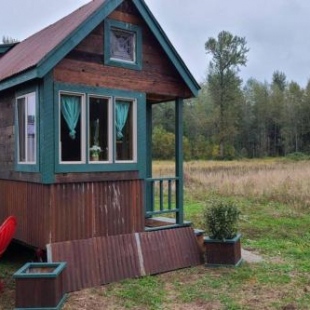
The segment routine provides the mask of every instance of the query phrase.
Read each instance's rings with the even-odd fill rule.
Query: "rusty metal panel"
[[[64,274],[65,278],[65,285],[66,291],[75,291],[80,289],[84,287],[89,287],[96,286],[100,285],[99,276],[99,267],[93,239],[84,239],[84,240],[61,242],[63,243],[56,243],[52,245],[52,257],[53,261],[62,261],[67,262],[67,268]]]
[[[1,221],[6,217],[10,215],[15,215],[17,219],[17,229],[14,238],[34,246],[41,247],[45,247],[45,243],[49,242],[50,223],[49,192],[48,188],[41,184],[0,180],[0,199],[1,203],[0,220]]]
[[[184,228],[180,228],[141,233],[140,235],[142,251],[144,259],[145,272],[148,274],[154,274],[168,271],[197,265],[201,264],[201,257],[199,248],[193,229],[189,226]]]
[[[143,200],[137,196],[143,196],[141,179],[132,181],[120,181],[106,182],[58,184],[53,186],[52,216],[54,219],[54,224],[52,242],[59,242],[63,241],[89,238],[99,236],[118,235],[136,232],[144,230],[144,217]]]
[[[110,236],[106,237],[98,237],[85,240],[79,240],[50,244],[48,247],[49,255],[53,261],[63,261],[67,262],[66,276],[67,286],[67,291],[75,291],[80,289],[118,281],[128,278],[134,278],[148,274],[155,274],[201,264],[200,250],[192,228],[191,227],[166,230]]]
[[[140,269],[139,265],[135,238],[134,234],[126,235],[122,235],[106,237],[100,237],[83,240],[79,240],[56,243],[48,245],[49,255],[53,261],[63,261],[67,262],[67,266],[65,275],[66,291],[75,291],[84,288],[96,286],[113,282],[128,278],[132,278],[140,276]]]
[[[34,183],[10,181],[0,181],[0,221],[4,220],[9,215],[16,215],[18,223],[15,238],[33,246],[44,248],[47,243],[90,238],[99,236],[118,235],[144,231],[143,180],[113,181],[46,185]]]

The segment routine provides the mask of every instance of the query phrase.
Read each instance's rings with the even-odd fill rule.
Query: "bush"
[[[286,158],[294,161],[309,160],[309,156],[301,152],[293,152],[295,153],[291,153],[287,155],[286,154]]]
[[[220,240],[231,239],[235,237],[238,231],[238,224],[240,212],[236,206],[231,202],[227,202],[215,201],[211,203],[211,207],[206,207],[204,214],[204,220],[207,231],[211,239],[218,239]]]

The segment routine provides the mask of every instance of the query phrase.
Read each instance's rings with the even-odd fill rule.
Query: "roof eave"
[[[5,90],[21,84],[37,78],[39,77],[38,74],[38,72],[36,67],[32,67],[34,68],[27,69],[27,70],[16,75],[0,81],[0,91],[4,91]]]

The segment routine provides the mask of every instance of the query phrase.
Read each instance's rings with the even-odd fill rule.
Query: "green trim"
[[[30,172],[34,173],[40,171],[39,148],[40,148],[39,143],[40,139],[39,122],[40,111],[39,96],[39,90],[38,86],[26,87],[23,91],[16,92],[15,97],[14,108],[15,138],[15,144],[14,155],[15,170],[21,172]],[[35,93],[36,107],[36,120],[35,118],[36,124],[36,162],[33,164],[28,163],[22,164],[18,162],[18,156],[17,151],[19,147],[18,143],[19,141],[19,132],[18,128],[19,128],[18,118],[17,105],[16,100],[18,97],[22,97],[27,95],[31,93]]]
[[[34,263],[30,262],[32,263],[27,263],[16,272],[14,273],[13,278],[18,279],[22,279],[41,278],[56,278],[66,267],[67,263],[65,262],[40,263]],[[51,272],[46,272],[38,273],[40,272],[33,273],[27,272],[27,271],[32,268],[47,268],[49,269],[53,268],[55,269]]]
[[[180,56],[179,55],[165,33],[144,1],[140,0],[131,0],[135,5],[149,27],[159,42],[185,82],[192,92],[194,96],[198,96],[198,91],[200,90],[200,86],[192,75]]]
[[[42,183],[46,184],[50,184],[54,183],[54,160],[55,148],[54,146],[55,132],[54,128],[55,124],[53,117],[54,113],[54,107],[53,76],[51,71],[44,78],[42,88],[40,106],[40,146],[40,163],[41,171]]]
[[[107,65],[125,68],[129,69],[140,70],[142,69],[142,36],[141,27],[127,23],[109,19],[106,19],[104,23],[104,63]],[[135,58],[136,56],[135,62],[128,62],[120,60],[116,60],[111,58],[110,50],[110,46],[111,28],[116,28],[134,33],[136,38],[135,44],[136,48],[135,53],[136,53]]]
[[[81,172],[107,172],[130,171],[134,171],[138,170],[142,178],[145,176],[145,169],[144,165],[146,137],[145,122],[145,94],[131,91],[119,90],[104,88],[100,88],[84,86],[59,83],[55,83],[54,92],[54,104],[55,108],[54,112],[55,126],[54,132],[55,136],[54,142],[55,152],[55,172],[58,173]],[[88,98],[89,95],[117,98],[136,99],[137,115],[136,114],[137,123],[137,160],[133,162],[116,162],[110,163],[106,162],[98,163],[82,163],[72,164],[60,163],[59,152],[59,101],[58,103],[59,93],[61,91],[83,94]],[[88,122],[88,108],[86,105],[86,128],[88,128],[87,124]],[[87,147],[88,140],[86,141],[86,149]]]
[[[176,186],[176,204],[179,211],[176,214],[176,218],[177,224],[183,224],[184,218],[184,210],[183,205],[184,201],[183,194],[183,99],[178,98],[175,102],[175,115],[176,113],[175,122],[175,160],[176,160],[175,164]]]
[[[59,302],[56,307],[47,307],[31,308],[14,308],[14,310],[61,310],[67,298],[67,294],[64,294],[62,298]]]
[[[13,47],[19,43],[9,43],[7,44],[0,44],[0,54],[4,54],[8,51]]]
[[[2,81],[0,83],[0,91],[10,88],[23,83],[34,79],[37,78],[38,75],[36,67],[32,69],[30,69],[18,75]]]
[[[239,233],[237,233],[235,237],[231,239],[220,240],[218,239],[213,239],[208,236],[205,236],[204,238],[204,242],[207,243],[235,243],[239,241],[242,235]]]
[[[146,104],[146,137],[147,135],[146,142],[146,159],[145,157],[146,163],[146,179],[151,179],[152,177],[152,119],[153,117],[152,104],[148,102]],[[150,182],[145,182],[145,216],[147,217],[151,217],[146,213],[148,212],[152,212],[154,208],[153,203],[154,192],[152,183]]]

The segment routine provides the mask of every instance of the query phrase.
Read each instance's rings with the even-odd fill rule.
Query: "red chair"
[[[3,253],[4,253],[11,241],[15,233],[16,228],[17,224],[17,221],[15,216],[9,216],[3,223],[0,227],[0,257],[1,257]]]

